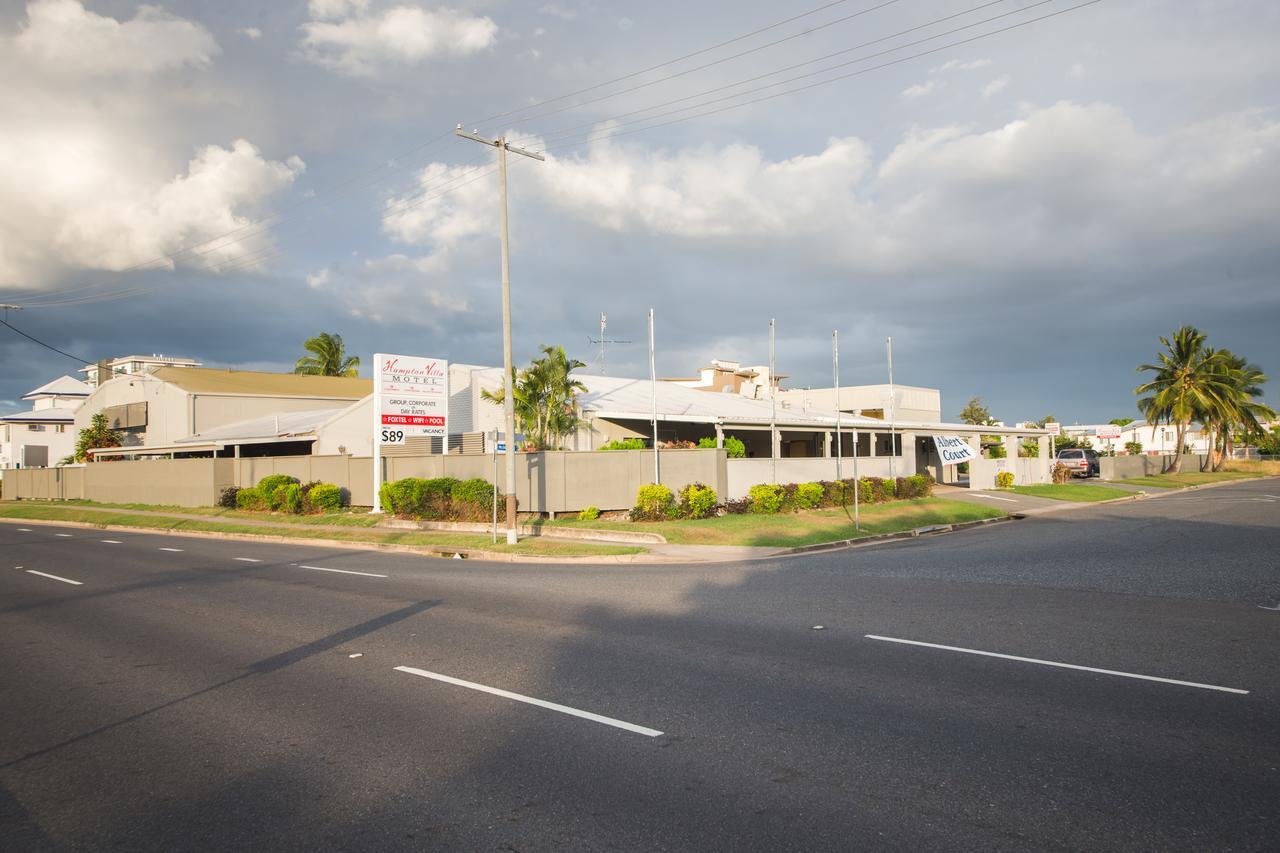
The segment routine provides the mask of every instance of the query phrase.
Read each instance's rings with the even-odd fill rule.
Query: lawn
[[[1125,479],[1117,481],[1124,484],[1157,488],[1184,488],[1190,486],[1257,478],[1263,474],[1247,471],[1230,471],[1210,472],[1190,471],[1177,474],[1161,474],[1138,478]]]
[[[220,507],[186,507],[171,505],[153,505],[137,503],[114,503],[83,500],[71,500],[59,503],[65,506],[90,507],[220,517],[236,519],[249,519],[293,524],[339,526],[375,527],[382,518],[361,510],[354,510],[308,515],[256,512]]]
[[[1106,486],[1075,484],[1038,484],[1014,486],[1007,491],[1027,496],[1075,502],[1098,502],[1125,497],[1127,493]]]
[[[860,531],[854,530],[851,510],[830,509],[791,514],[767,515],[745,514],[706,519],[653,522],[559,520],[548,524],[585,529],[627,530],[660,533],[672,544],[717,545],[741,545],[765,547],[794,547],[908,530],[924,526],[955,523],[1002,517],[1006,514],[990,507],[937,498],[927,498],[866,506],[860,509]]]
[[[275,536],[293,538],[320,538],[333,541],[378,543],[416,546],[475,549],[509,553],[554,556],[600,556],[642,553],[643,547],[572,542],[529,537],[512,547],[501,541],[495,545],[488,535],[389,530],[314,531],[302,526],[256,526],[217,521],[200,521],[178,518],[134,514],[125,509],[115,513],[74,507],[23,502],[0,504],[0,517],[75,522],[184,532],[193,531]]]

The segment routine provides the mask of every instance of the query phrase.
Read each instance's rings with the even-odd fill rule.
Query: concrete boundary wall
[[[773,460],[766,458],[728,459],[726,491],[717,493],[722,500],[745,498],[752,485],[773,482]],[[812,457],[808,458],[781,458],[777,460],[777,484],[836,480],[836,459],[832,457]],[[890,476],[890,458],[886,457],[858,457],[857,472],[859,477],[877,477],[886,478]],[[915,473],[914,467],[905,456],[897,458],[896,471],[898,476],[908,476]],[[844,457],[841,461],[841,473],[846,480],[854,477],[854,457]]]
[[[1161,474],[1172,461],[1172,456],[1143,454],[1119,457],[1100,457],[1100,477],[1104,480],[1127,479]],[[1204,454],[1184,454],[1182,458],[1182,472],[1199,471],[1206,458]]]
[[[373,495],[372,458],[333,455],[280,457],[119,461],[60,468],[4,470],[2,495],[8,499],[62,500],[81,499],[118,503],[140,503],[189,507],[214,506],[225,488],[253,486],[269,474],[288,474],[303,482],[322,481],[347,489],[353,506],[371,506]],[[516,454],[516,492],[521,512],[576,512],[590,505],[606,511],[632,508],[639,487],[654,480],[653,451],[556,451]],[[423,455],[383,459],[384,482],[411,477],[442,477],[495,479],[494,458],[489,455]],[[727,480],[725,451],[713,449],[662,451],[660,455],[662,482],[675,491],[695,481],[709,485],[723,497]],[[496,479],[500,489],[505,489],[502,459],[498,460]]]

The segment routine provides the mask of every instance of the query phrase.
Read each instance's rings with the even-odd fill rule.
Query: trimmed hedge
[[[236,508],[252,511],[274,511],[298,514],[337,511],[346,503],[346,493],[337,485],[319,482],[302,484],[295,478],[284,475],[270,475],[261,480],[257,487],[236,490],[226,489],[219,502],[224,506],[233,501]]]
[[[637,521],[647,520],[651,521],[662,520],[671,517],[674,507],[674,496],[668,487],[658,484],[645,484],[638,489],[635,505],[631,512],[631,519]]]
[[[718,501],[714,489],[700,483],[692,483],[680,490],[677,510],[680,518],[699,519],[715,516]]]
[[[494,506],[494,486],[482,478],[474,478],[464,481],[446,477],[442,478],[407,478],[383,484],[379,492],[384,510],[400,516],[428,520],[483,521],[491,517]]]
[[[243,510],[258,511],[267,509],[267,503],[261,492],[256,488],[245,488],[239,490],[235,496],[236,507]]]
[[[857,480],[826,481],[809,483],[761,484],[751,487],[746,498],[735,501],[727,501],[722,507],[725,512],[733,514],[747,512],[765,514],[845,506],[853,503],[855,487],[860,502],[866,504],[927,497],[932,493],[933,479],[926,473],[891,480],[873,477]]]
[[[639,438],[628,438],[611,441],[599,447],[598,450],[606,451],[619,450],[646,450],[645,441]]]
[[[305,492],[305,500],[313,512],[333,512],[339,510],[343,505],[343,490],[335,484],[317,483]]]
[[[996,474],[995,483],[998,488],[1009,488],[1014,485],[1015,477],[1012,472],[1004,471]]]

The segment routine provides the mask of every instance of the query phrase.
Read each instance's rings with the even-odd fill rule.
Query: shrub
[[[999,488],[1009,488],[1013,486],[1015,478],[1013,472],[1005,471],[997,473],[995,480],[996,486]]]
[[[697,447],[701,449],[715,449],[717,445],[715,437],[703,437],[698,440]]]
[[[1072,474],[1070,469],[1064,464],[1059,462],[1054,465],[1052,472],[1052,481],[1056,484],[1062,484],[1067,483],[1071,480]]]
[[[217,503],[219,507],[234,509],[238,506],[237,500],[237,496],[240,490],[235,487],[230,487],[222,490]]]
[[[674,508],[674,498],[670,489],[660,484],[646,484],[639,488],[635,505],[631,512],[631,518],[636,521],[649,520],[662,520],[670,517]]]
[[[818,484],[823,488],[822,506],[833,507],[843,506],[852,500],[850,481],[822,481]]]
[[[580,511],[577,518],[581,521],[590,521],[598,519],[600,516],[601,512],[599,508],[594,506],[589,506]]]
[[[1135,440],[1126,442],[1124,446],[1127,453],[1131,455],[1141,455],[1143,451],[1143,445],[1141,441]]]
[[[379,489],[379,495],[381,508],[385,512],[394,514],[396,512],[395,495],[393,488],[393,484],[389,482],[383,482]]]
[[[931,495],[934,482],[932,477],[927,472],[902,478],[898,478],[895,491],[897,498],[902,499],[913,499],[929,497]]]
[[[739,439],[733,436],[726,436],[724,440],[724,449],[726,450],[728,458],[746,458],[746,453],[745,444]]]
[[[243,510],[258,511],[263,510],[267,508],[267,503],[261,492],[255,488],[245,488],[238,491],[235,497],[236,507]]]
[[[750,500],[750,511],[759,514],[775,514],[781,511],[784,499],[784,493],[780,486],[772,484],[758,484],[750,487],[748,495]]]
[[[492,517],[495,497],[493,485],[481,478],[472,478],[453,485],[451,492],[451,515],[461,520],[486,520]]]
[[[629,438],[611,441],[601,446],[598,450],[641,450],[646,449],[645,442],[642,438]]]
[[[797,509],[811,509],[816,508],[823,502],[825,491],[823,484],[815,482],[797,484],[795,492],[794,502]]]
[[[693,483],[684,487],[679,494],[679,504],[678,509],[680,516],[684,518],[697,519],[706,518],[714,515],[717,504],[717,495],[713,489],[701,483]]]
[[[298,479],[289,475],[279,474],[273,474],[265,477],[260,480],[256,487],[261,494],[269,498],[272,493],[279,487],[299,483]]]
[[[312,511],[319,512],[333,512],[341,509],[343,502],[343,496],[341,488],[335,484],[317,483],[305,492],[305,501]]]
[[[277,489],[274,495],[279,495],[280,508],[287,512],[300,515],[303,511],[303,495],[302,486],[298,483],[293,483]]]
[[[745,514],[751,511],[751,499],[749,498],[731,499],[723,503],[722,508],[726,514]]]

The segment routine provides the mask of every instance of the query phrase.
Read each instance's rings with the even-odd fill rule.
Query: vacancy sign
[[[379,444],[402,444],[410,437],[444,437],[447,433],[448,401],[448,362],[441,359],[388,354],[375,354],[376,371],[374,400],[376,436]]]
[[[932,437],[940,458],[944,464],[948,465],[964,463],[976,458],[976,454],[968,442],[958,436],[936,435]]]
[[[1095,433],[1096,437],[1102,439],[1117,439],[1121,438],[1122,431],[1120,426],[1114,425],[1103,425],[1096,428]]]

